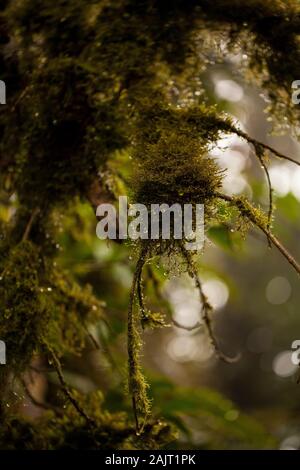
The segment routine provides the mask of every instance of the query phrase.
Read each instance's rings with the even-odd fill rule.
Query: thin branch
[[[148,275],[149,277],[152,282],[154,290],[156,296],[161,302],[165,302],[165,300],[162,295],[160,288],[159,283],[155,275],[151,266],[148,266],[148,271],[147,269]],[[202,327],[202,325],[198,322],[194,325],[190,327],[182,325],[172,318],[171,321],[174,326],[181,329],[188,331],[193,331]]]
[[[202,307],[202,317],[205,325],[212,345],[219,359],[223,360],[224,362],[231,363],[235,362],[239,359],[239,355],[233,358],[227,357],[221,350],[216,339],[213,331],[212,322],[210,317],[210,313],[213,309],[208,300],[203,290],[202,284],[195,268],[189,252],[185,248],[181,243],[180,247],[184,257],[185,257],[191,277],[195,280],[196,286],[198,290]]]
[[[106,343],[104,346],[100,345],[100,344],[94,336],[88,329],[84,322],[83,323],[83,327],[88,337],[96,350],[103,352],[107,357],[111,367],[121,376],[122,375],[120,370],[112,354],[105,338],[100,332],[101,337],[101,341],[102,343]]]
[[[276,237],[271,233],[262,227],[259,227],[267,236],[273,244],[282,254],[287,260],[294,268],[299,275],[300,273],[300,266],[298,262],[295,259]]]
[[[272,243],[281,253],[291,265],[295,270],[300,275],[300,265],[295,259],[277,238],[277,237],[270,232],[263,224],[258,221],[248,212],[244,214],[241,210],[237,203],[236,199],[230,196],[218,192],[214,194],[217,197],[233,204],[237,207],[244,216],[248,217],[249,220],[263,232]]]
[[[277,157],[291,162],[295,164],[300,166],[300,161],[298,161],[290,157],[283,154],[272,147],[257,140],[251,137],[240,129],[233,127],[232,129],[234,133],[245,140],[249,143],[256,147],[259,146],[264,149],[269,151],[275,155]]]
[[[162,302],[166,302],[162,295],[160,288],[159,283],[155,275],[151,266],[148,266],[147,272],[150,280],[152,281],[153,286],[156,297]],[[198,322],[194,325],[189,327],[189,326],[182,325],[172,318],[171,317],[171,322],[175,327],[188,331],[193,331],[202,327],[201,323]]]
[[[199,322],[192,326],[185,326],[177,322],[176,320],[172,319],[172,324],[178,328],[188,331],[193,331],[202,327],[202,324]]]
[[[264,171],[267,179],[269,190],[269,203],[268,222],[268,226],[267,228],[270,232],[271,223],[273,208],[273,191],[269,173],[268,169],[263,159],[262,155],[263,151],[267,150],[277,157],[284,160],[289,161],[296,165],[300,166],[300,161],[294,159],[294,158],[287,156],[275,149],[269,145],[259,141],[253,138],[244,132],[240,129],[232,127],[232,131],[237,135],[245,140],[249,143],[253,145],[256,155],[259,160]],[[270,240],[268,236],[268,241],[270,245]]]
[[[270,230],[272,218],[273,210],[273,191],[269,172],[265,162],[264,163],[263,155],[260,154],[260,152],[256,152],[256,154],[265,173],[268,185],[269,195],[269,201],[268,220],[268,230]]]
[[[27,224],[22,238],[22,242],[26,241],[28,238],[30,234],[32,227],[34,221],[36,217],[40,211],[40,209],[39,208],[35,208],[32,213]]]
[[[27,85],[22,91],[18,97],[17,98],[11,109],[11,112],[14,112],[16,109],[18,105],[21,101],[25,97],[32,86],[33,85]]]
[[[265,174],[267,181],[269,193],[269,202],[268,219],[268,223],[267,227],[268,231],[270,231],[272,219],[273,209],[273,190],[270,177],[269,171],[266,164],[264,160],[264,149],[257,145],[254,145],[255,154],[258,159]],[[271,249],[272,244],[268,236],[267,238],[268,244]]]
[[[26,394],[32,403],[37,407],[41,408],[45,410],[51,410],[58,414],[62,415],[63,414],[61,409],[60,408],[50,404],[41,402],[34,397],[30,391],[24,379],[23,378],[19,378],[20,382],[22,385],[26,393]]]
[[[82,323],[83,329],[84,329],[88,337],[93,345],[95,349],[100,350],[102,350],[101,349],[100,345],[96,339],[88,329],[85,323],[83,321]]]
[[[54,351],[47,346],[48,351],[50,354],[54,368],[56,372],[60,382],[62,389],[69,400],[73,406],[77,411],[87,422],[91,427],[95,427],[96,424],[95,421],[88,416],[81,406],[74,397],[70,391],[68,386],[64,378],[60,362]]]
[[[131,288],[130,295],[128,310],[128,338],[127,342],[128,358],[129,380],[129,390],[132,394],[132,401],[133,409],[136,425],[136,433],[140,434],[144,426],[144,423],[141,428],[139,424],[138,413],[138,398],[136,395],[136,391],[131,389],[130,384],[134,381],[134,377],[137,373],[138,369],[137,357],[138,351],[136,351],[136,339],[134,307],[134,303],[135,299],[137,286],[139,282],[146,259],[149,247],[146,243],[142,248],[136,267]]]
[[[143,323],[144,319],[145,321],[147,317],[146,309],[144,304],[144,300],[142,284],[142,269],[140,270],[137,282],[137,292],[138,300],[141,312],[141,318],[142,326],[144,329]]]

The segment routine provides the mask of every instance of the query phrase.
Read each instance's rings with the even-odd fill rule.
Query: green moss
[[[137,124],[137,135],[132,153],[136,166],[133,181],[135,192],[134,199],[140,203],[148,204],[155,203],[205,204],[208,214],[214,192],[221,186],[222,174],[218,166],[213,159],[207,156],[209,146],[217,141],[222,128],[230,127],[229,122],[222,121],[213,108],[200,107],[188,109],[178,109],[170,107],[164,107],[158,103],[154,103],[150,108],[143,108],[143,114]]]
[[[252,222],[252,224],[256,227],[262,228],[268,231],[269,224],[268,223],[268,219],[265,213],[261,209],[254,206],[244,197],[236,197],[234,200],[234,205],[238,208],[240,212],[243,217]]]
[[[62,58],[51,61],[44,65],[42,72],[34,72],[29,86],[20,106],[21,119],[23,123],[20,129],[22,136],[22,141],[16,155],[16,183],[21,203],[30,207],[41,207],[44,212],[54,205],[58,205],[77,195],[86,195],[88,190],[95,178],[100,164],[105,162],[110,153],[124,145],[124,139],[117,133],[118,122],[111,102],[102,104],[97,97],[96,78],[73,60]]]
[[[44,290],[51,289],[51,293],[48,307],[51,312],[51,315],[47,330],[42,339],[60,356],[69,353],[78,354],[83,350],[86,343],[87,331],[87,326],[95,324],[104,318],[103,307],[103,303],[93,295],[90,285],[80,286],[75,282],[71,280],[67,272],[60,271],[56,268],[49,277],[49,287]]]
[[[98,322],[102,316],[102,303],[93,296],[89,287],[80,287],[63,272],[54,267],[52,260],[43,257],[39,248],[29,241],[25,241],[10,249],[9,253],[0,257],[0,309],[1,313],[0,320],[1,339],[5,341],[7,346],[7,362],[10,368],[14,373],[19,374],[28,366],[34,353],[43,351],[43,344],[47,343],[60,356],[65,353],[78,353],[84,348],[87,333],[86,325]]]
[[[42,261],[40,257],[40,249],[34,246],[29,242],[25,242],[11,249],[5,260],[2,258],[0,266],[1,277],[0,286],[0,322],[1,338],[6,342],[7,352],[7,362],[10,368],[20,373],[28,364],[40,340],[41,335],[47,326],[48,315],[47,306],[40,291],[39,277],[42,267]]]
[[[0,338],[6,341],[9,367],[14,374],[22,374],[28,366],[34,353],[45,353],[50,347],[59,358],[66,354],[79,354],[85,343],[87,324],[95,323],[104,316],[102,305],[87,287],[78,286],[69,274],[55,266],[57,228],[52,213],[61,210],[78,198],[90,200],[90,192],[118,152],[131,152],[131,168],[124,171],[133,175],[131,183],[132,201],[146,204],[157,203],[205,204],[206,222],[224,221],[232,215],[221,207],[218,198],[223,176],[215,161],[207,155],[222,133],[236,132],[232,122],[207,103],[203,94],[201,76],[212,56],[220,62],[229,51],[240,52],[247,58],[240,72],[264,87],[269,95],[273,117],[286,116],[291,124],[299,121],[299,108],[291,105],[290,84],[300,76],[299,19],[299,2],[292,0],[250,0],[191,1],[175,0],[171,7],[163,2],[146,0],[91,1],[88,5],[81,0],[18,0],[1,7],[0,26],[0,70],[10,87],[9,112],[0,107],[0,178],[6,190],[17,195],[18,210],[11,227],[4,227],[8,241],[0,246]],[[131,448],[148,445],[153,448],[164,444],[169,428],[161,423],[144,424],[143,445],[124,417],[110,417],[99,412],[99,396],[92,407],[85,399],[82,404],[99,423],[98,436],[94,436],[74,410],[68,409],[64,418],[45,416],[41,422],[33,423],[7,417],[8,430],[0,430],[3,447],[21,446],[26,435],[29,448],[69,448],[98,446],[98,438],[104,446]],[[144,314],[142,305],[135,306],[143,265],[150,256],[180,254],[180,246],[173,239],[150,244],[147,252],[138,263],[132,291],[128,320],[129,388],[137,412],[148,417],[150,413],[147,385],[140,366],[141,352],[140,319],[147,326],[160,326],[164,321],[155,314]],[[266,231],[269,227],[267,217],[244,198],[233,198],[231,205],[237,207],[242,217]],[[7,385],[7,373],[0,376],[1,392]],[[212,47],[222,43],[222,53]]]
[[[138,433],[143,429],[145,424],[151,413],[151,402],[148,396],[148,391],[149,385],[142,370],[141,361],[141,351],[143,343],[141,339],[140,326],[139,311],[132,306],[132,311],[129,315],[128,322],[128,352],[129,356],[128,365],[128,386],[127,390],[132,398],[136,422],[136,429]],[[142,424],[138,420],[140,415],[143,421]]]
[[[102,395],[98,392],[83,396],[77,393],[76,398],[89,414],[95,416],[96,424],[92,430],[70,405],[66,406],[63,417],[55,415],[53,411],[47,412],[40,418],[34,421],[24,418],[12,416],[7,420],[7,425],[0,428],[0,449],[41,449],[45,450],[112,449],[156,449],[166,445],[173,441],[176,435],[172,427],[162,421],[151,420],[146,426],[142,437],[137,436],[135,430],[129,422],[125,413],[111,413],[101,409]]]
[[[166,321],[165,316],[160,313],[155,312],[147,311],[145,316],[141,319],[143,329],[144,328],[158,328],[165,327],[169,326]]]

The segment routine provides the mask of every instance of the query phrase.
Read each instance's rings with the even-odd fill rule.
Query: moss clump
[[[16,184],[21,203],[28,207],[40,207],[44,211],[65,202],[76,195],[86,195],[97,174],[99,166],[105,162],[110,153],[124,145],[124,141],[116,129],[119,123],[113,110],[113,103],[101,103],[97,95],[97,81],[95,76],[75,61],[67,58],[59,58],[43,65],[43,71],[34,72],[29,86],[20,106],[20,116],[23,123],[20,127],[21,138],[20,145],[15,158]]]
[[[254,206],[244,197],[235,197],[232,203],[240,212],[241,216],[252,223],[254,227],[258,227],[267,231],[269,231],[269,223],[268,218],[264,212],[261,209]]]
[[[157,449],[167,445],[177,437],[174,431],[166,422],[152,420],[146,425],[142,439],[137,436],[125,413],[111,413],[101,409],[103,398],[99,391],[88,395],[75,394],[78,401],[95,419],[95,425],[92,429],[76,412],[73,407],[68,404],[65,409],[63,417],[58,415],[51,411],[45,413],[39,420],[33,421],[23,418],[12,416],[8,419],[5,427],[1,426],[0,435],[1,449],[41,449],[45,450],[112,449]]]
[[[213,108],[202,107],[187,109],[178,109],[170,107],[165,107],[158,103],[154,103],[151,107],[143,109],[143,113],[137,125],[138,133],[132,153],[136,166],[133,183],[135,191],[134,199],[140,203],[148,204],[159,203],[166,203],[171,205],[175,203],[186,204],[204,204],[208,214],[215,191],[220,188],[222,180],[222,174],[218,166],[213,159],[207,156],[210,146],[218,140],[221,130],[230,129],[230,121],[222,121]]]
[[[29,364],[33,354],[44,350],[44,343],[48,344],[60,356],[65,353],[79,353],[84,347],[87,333],[85,325],[97,322],[102,316],[102,303],[93,296],[89,287],[81,288],[64,273],[53,266],[53,261],[43,256],[39,247],[28,241],[24,241],[9,250],[5,257],[3,253],[0,259],[0,309],[1,313],[0,320],[1,337],[7,344],[7,362],[10,369],[15,373],[20,375]]]
[[[51,291],[49,302],[49,307],[51,314],[47,331],[43,339],[60,357],[64,354],[79,354],[83,349],[86,343],[88,325],[95,324],[104,318],[103,303],[93,295],[90,285],[80,286],[75,282],[71,280],[67,272],[63,272],[56,268],[49,277],[49,284]]]
[[[14,247],[6,254],[6,258],[2,255],[0,266],[0,313],[1,311],[0,322],[1,338],[6,342],[7,350],[7,362],[12,369],[18,372],[22,372],[29,362],[40,341],[41,337],[45,332],[49,316],[48,309],[40,290],[40,286],[39,275],[42,269],[42,261],[39,248],[27,241]]]
[[[150,329],[165,327],[170,326],[166,321],[165,316],[160,313],[156,312],[147,311],[143,317],[141,321],[143,329],[148,328],[152,328]]]

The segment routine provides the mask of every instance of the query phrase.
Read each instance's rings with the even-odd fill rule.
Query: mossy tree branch
[[[235,207],[240,211],[241,215],[248,219],[252,224],[260,229],[267,237],[270,241],[281,253],[298,274],[300,274],[300,265],[284,246],[282,244],[273,233],[269,230],[268,225],[264,223],[263,218],[258,216],[257,209],[252,206],[249,202],[243,199],[238,197],[234,197],[220,193],[216,193],[215,196],[228,202]]]

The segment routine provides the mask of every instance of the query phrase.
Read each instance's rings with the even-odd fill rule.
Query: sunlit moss
[[[137,124],[137,134],[132,152],[133,158],[136,164],[133,181],[133,186],[135,190],[135,200],[145,204],[158,203],[204,204],[208,215],[215,191],[221,187],[222,179],[222,173],[214,160],[208,156],[208,152],[212,145],[218,140],[221,132],[230,132],[231,124],[229,118],[223,118],[217,114],[215,108],[202,106],[185,109],[177,109],[173,107],[165,107],[157,101],[150,106],[142,108],[142,114]]]

